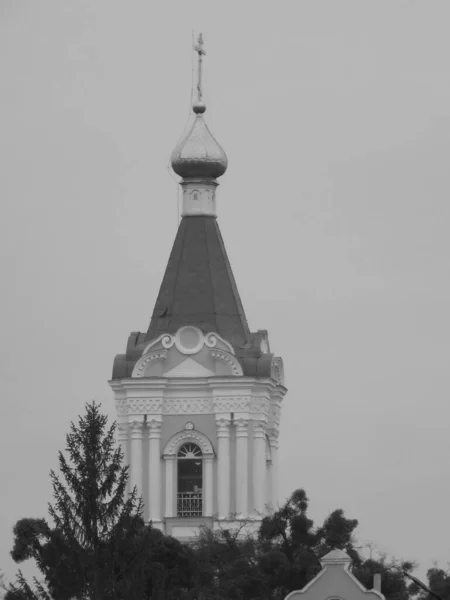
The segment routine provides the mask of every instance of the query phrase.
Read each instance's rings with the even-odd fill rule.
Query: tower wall
[[[241,519],[259,522],[276,499],[276,466],[272,456],[276,451],[281,403],[286,391],[281,381],[273,377],[259,378],[245,376],[231,346],[216,334],[205,335],[198,329],[188,325],[174,335],[164,335],[146,346],[134,368],[132,377],[109,382],[115,395],[122,446],[130,467],[130,486],[137,487],[144,500],[146,518],[168,533],[176,532],[177,537],[187,540],[199,525]],[[180,449],[185,443],[195,445],[201,453],[202,484],[191,491],[181,491],[178,475]]]

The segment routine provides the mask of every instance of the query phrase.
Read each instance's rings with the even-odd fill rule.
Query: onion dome
[[[172,167],[175,173],[183,178],[201,178],[216,179],[224,174],[228,165],[228,160],[224,151],[212,134],[207,126],[203,116],[205,109],[205,104],[199,103],[194,105],[193,110],[196,115],[195,120],[190,130],[177,146],[173,152],[171,158]]]

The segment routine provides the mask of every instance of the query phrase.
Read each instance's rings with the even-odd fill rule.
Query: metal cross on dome
[[[203,48],[204,43],[202,33],[200,33],[198,37],[197,43],[194,48],[198,55],[198,78],[197,85],[198,99],[198,103],[201,103],[202,99],[203,90],[202,89],[202,57],[207,54]]]

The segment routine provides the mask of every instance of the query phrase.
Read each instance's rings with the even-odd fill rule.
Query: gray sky
[[[229,168],[219,188],[218,202],[221,228],[251,328],[269,329],[272,350],[284,358],[288,392],[282,412],[280,500],[300,486],[309,494],[311,515],[318,523],[335,507],[360,520],[359,539],[372,541],[389,554],[421,561],[421,574],[435,561],[450,562],[448,508],[450,504],[449,461],[449,254],[450,48],[448,0],[211,1],[85,0],[1,0],[0,5],[0,158],[2,317],[0,432],[1,509],[0,524],[0,567],[11,577],[17,569],[10,557],[13,523],[25,516],[44,516],[51,496],[48,471],[57,467],[57,451],[63,448],[68,427],[91,398],[101,402],[112,419],[116,416],[108,381],[115,354],[124,351],[129,331],[146,330],[177,227],[177,186],[166,165],[188,119],[192,77],[191,30],[204,32],[206,121],[228,154]]]

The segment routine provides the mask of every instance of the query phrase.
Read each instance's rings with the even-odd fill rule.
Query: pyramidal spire
[[[210,131],[203,117],[206,107],[203,101],[202,70],[203,58],[206,54],[202,34],[199,34],[197,44],[194,49],[198,56],[197,89],[197,99],[192,108],[196,116],[193,125],[174,150],[171,157],[171,162],[174,172],[182,178],[180,183],[183,191],[183,197],[182,216],[195,215],[203,215],[216,216],[216,189],[218,185],[217,178],[223,175],[227,169],[228,161],[225,152]]]

